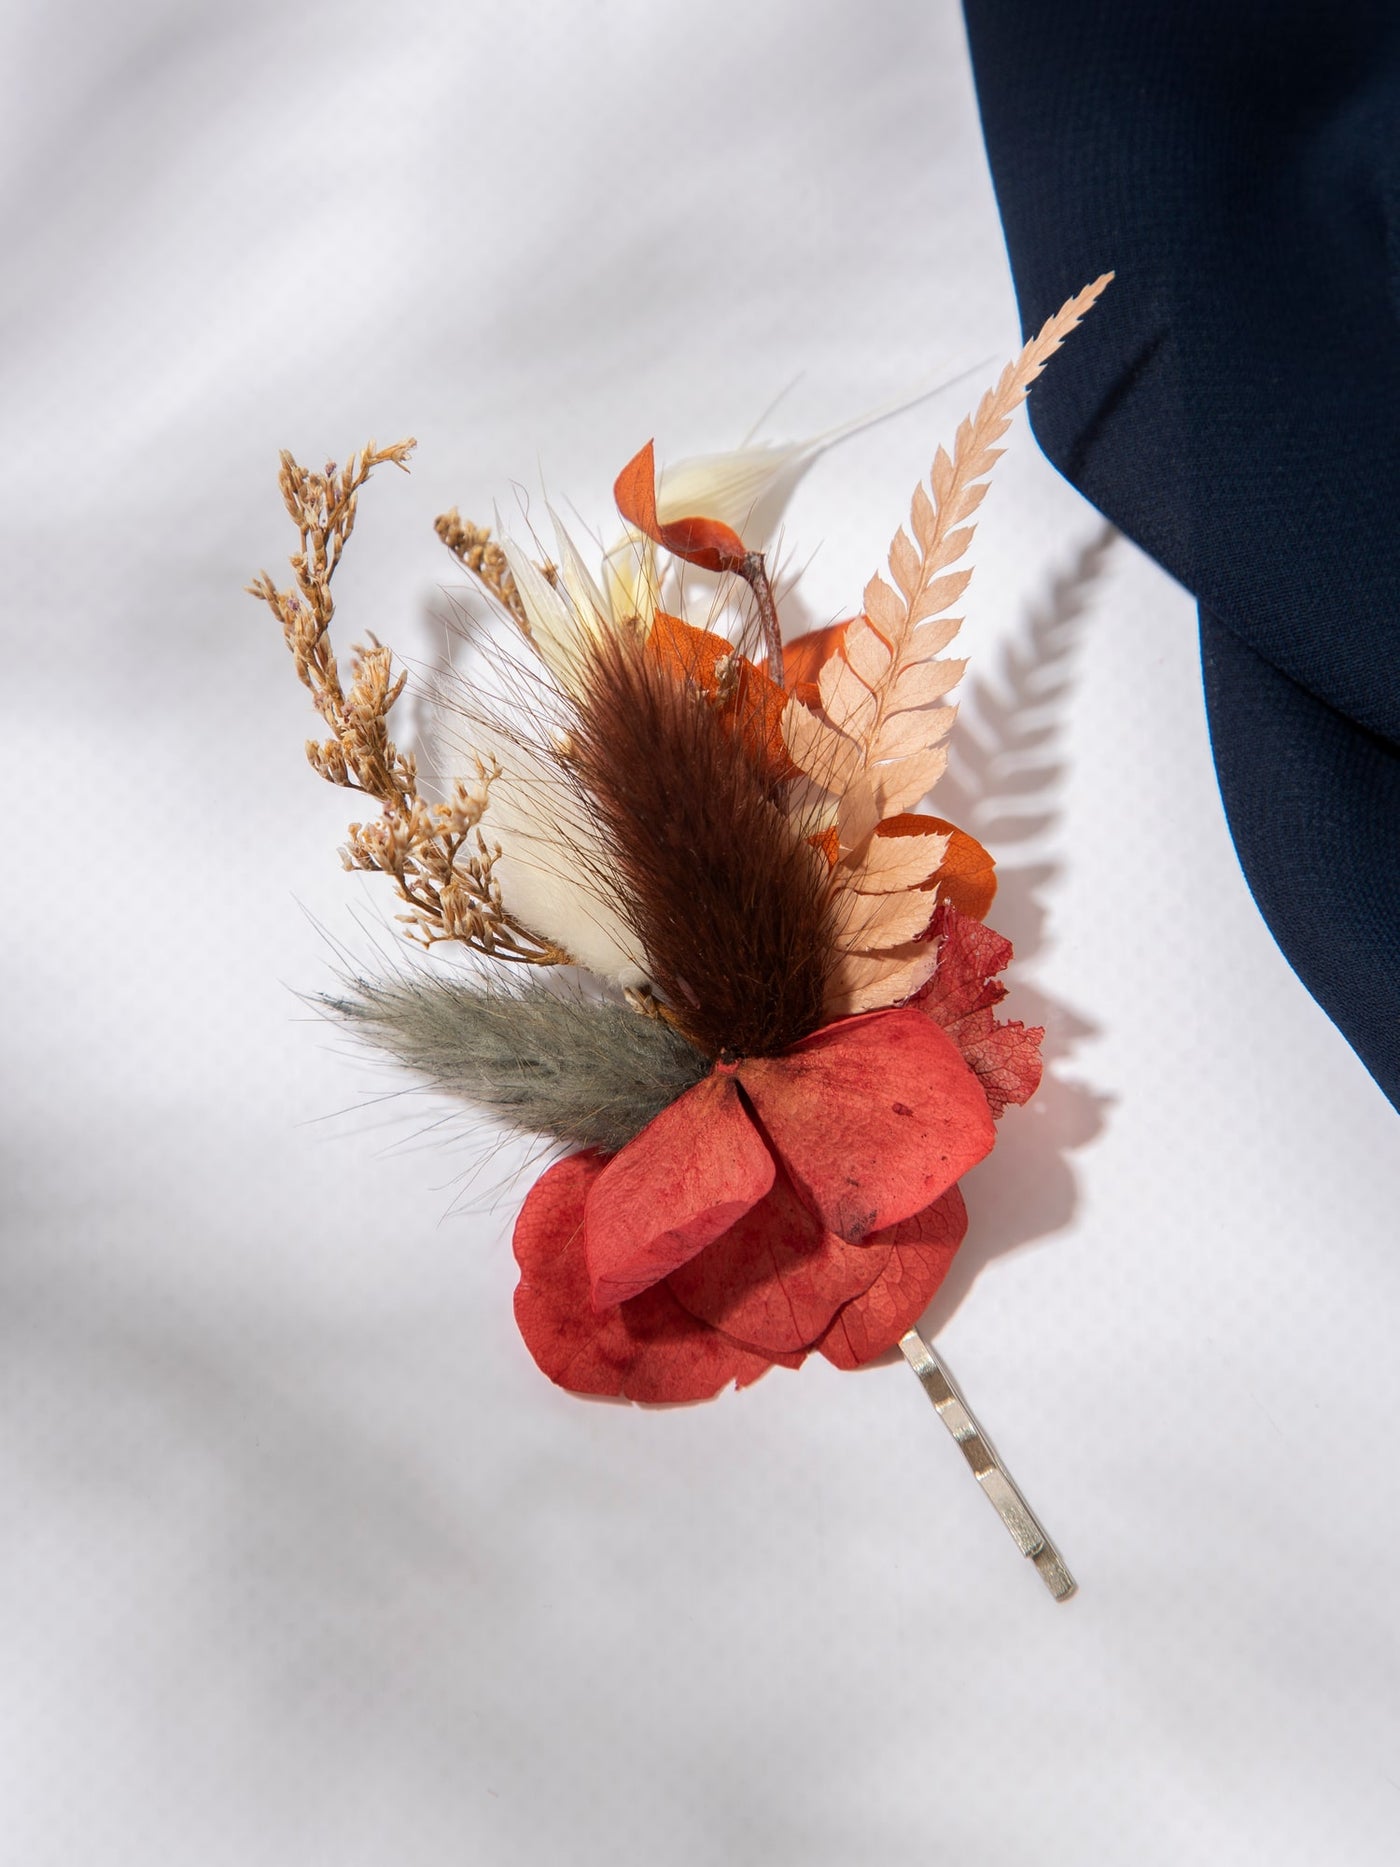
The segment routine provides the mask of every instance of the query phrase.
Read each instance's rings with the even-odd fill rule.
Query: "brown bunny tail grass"
[[[822,1023],[824,995],[836,950],[828,864],[790,824],[768,778],[694,685],[666,667],[635,640],[610,633],[597,638],[590,655],[566,763],[588,796],[601,836],[600,865],[644,948],[653,983],[677,1028],[709,1055],[766,1055],[782,1051]]]

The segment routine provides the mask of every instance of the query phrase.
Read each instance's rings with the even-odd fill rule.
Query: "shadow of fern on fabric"
[[[989,918],[1015,945],[1019,975],[1002,1010],[1026,1023],[1044,1025],[1045,1077],[1031,1104],[1008,1112],[994,1153],[968,1176],[970,1231],[925,1321],[935,1331],[955,1313],[988,1262],[1062,1231],[1074,1218],[1079,1194],[1070,1156],[1103,1131],[1110,1099],[1068,1072],[1075,1050],[1099,1029],[1086,1013],[1023,981],[1026,964],[1044,951],[1053,917],[1053,895],[1064,865],[1053,848],[1069,761],[1067,726],[1087,620],[1102,584],[1118,533],[1104,525],[1071,558],[1040,599],[1033,602],[991,672],[972,677],[963,696],[948,769],[937,790],[937,808],[988,846],[998,858],[998,893]]]

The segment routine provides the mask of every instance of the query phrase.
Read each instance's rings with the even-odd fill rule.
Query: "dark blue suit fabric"
[[[1024,325],[1028,333],[1084,283],[1111,268],[1118,278],[1032,394],[1031,423],[1047,455],[1086,496],[1195,594],[1199,605],[1205,692],[1218,779],[1238,854],[1255,899],[1286,956],[1392,1100],[1400,1107],[1400,0],[964,0],[981,114]],[[1210,912],[1181,876],[1182,912]]]

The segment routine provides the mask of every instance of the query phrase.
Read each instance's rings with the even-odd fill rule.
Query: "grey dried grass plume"
[[[567,1144],[615,1152],[708,1072],[708,1059],[664,1022],[621,1005],[555,989],[532,977],[510,984],[413,970],[388,979],[351,978],[340,996],[325,996],[320,1002],[361,1037],[425,1079],[437,1092],[463,1100],[521,1132],[550,1135]]]

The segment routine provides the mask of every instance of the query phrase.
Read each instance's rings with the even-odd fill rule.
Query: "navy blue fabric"
[[[1030,417],[1041,446],[1068,478],[1199,598],[1207,711],[1221,791],[1242,866],[1263,915],[1304,982],[1345,1033],[1388,1096],[1400,1107],[1400,0],[964,0],[984,131],[1026,333],[1089,279],[1113,269],[1117,279],[1033,392]]]

